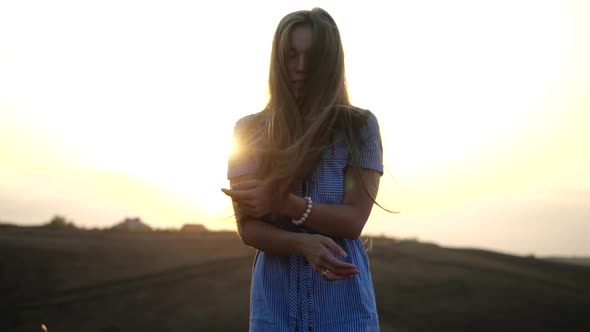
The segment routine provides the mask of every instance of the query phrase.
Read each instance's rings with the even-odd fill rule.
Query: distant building
[[[150,231],[152,230],[150,226],[144,223],[141,219],[137,217],[133,218],[129,218],[127,217],[121,222],[115,225],[111,228],[112,230],[133,231]]]
[[[186,232],[206,232],[208,231],[205,226],[204,226],[200,224],[184,224],[181,229],[181,231]]]

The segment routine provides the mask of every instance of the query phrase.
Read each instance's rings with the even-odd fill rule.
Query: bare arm
[[[343,203],[338,205],[323,204],[313,203],[312,211],[303,225],[307,228],[328,236],[355,239],[359,237],[370,214],[374,202],[372,198],[376,197],[379,186],[380,175],[377,171],[366,169],[358,169],[362,174],[365,186],[360,181],[357,169],[347,168],[345,175],[345,190]],[[296,220],[301,217],[306,208],[306,201],[304,198],[291,194],[284,203],[282,213]]]
[[[232,201],[237,222],[238,232],[244,244],[253,247],[262,251],[277,255],[282,255],[303,254],[303,248],[306,236],[310,234],[291,232],[278,228],[259,219],[244,214],[237,201]],[[237,183],[252,179],[252,176],[243,176],[230,179],[230,185],[234,186]],[[340,249],[340,255],[344,251]]]
[[[343,204],[314,204],[309,217],[305,222],[304,226],[319,233],[332,237],[355,239],[359,237],[370,214],[374,202],[371,197],[375,197],[378,191],[380,177],[380,173],[374,170],[347,168],[344,179],[345,183]],[[248,215],[259,218],[270,212],[275,212],[287,216],[292,219],[300,219],[306,209],[306,199],[290,193],[283,201],[273,208],[270,204],[272,194],[262,181],[253,179],[241,179],[236,181],[231,190],[223,190],[227,195],[231,196]]]
[[[328,272],[324,277],[329,280],[340,280],[349,278],[360,272],[355,265],[338,260],[332,253],[335,253],[343,257],[347,256],[346,252],[331,239],[327,237],[317,234],[296,233],[280,229],[259,219],[242,214],[238,202],[233,201],[234,209],[238,226],[238,232],[244,244],[265,252],[276,255],[286,255],[303,254],[317,272],[321,273],[325,268]],[[237,177],[230,180],[230,184],[234,184],[244,180],[248,177]]]
[[[304,237],[305,233],[298,233],[286,231],[264,222],[258,219],[247,216],[242,216],[236,211],[237,226],[239,235],[243,243],[247,245],[268,253],[281,256],[297,254],[303,254]],[[239,211],[236,201],[234,204],[234,210]]]

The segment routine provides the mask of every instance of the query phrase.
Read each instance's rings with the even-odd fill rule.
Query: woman
[[[240,150],[230,157],[228,171],[231,189],[221,189],[233,200],[240,237],[245,244],[258,249],[254,263],[251,290],[250,331],[378,331],[379,327],[371,276],[363,243],[359,238],[374,203],[383,169],[381,140],[377,120],[370,112],[352,106],[348,99],[345,79],[343,50],[337,26],[331,16],[319,7],[308,11],[299,11],[286,15],[278,25],[273,39],[269,80],[270,99],[264,111],[240,119],[236,124],[234,134]]]

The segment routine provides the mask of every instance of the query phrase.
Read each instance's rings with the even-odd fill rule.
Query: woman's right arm
[[[355,265],[338,260],[333,254],[336,254],[342,257],[347,257],[346,252],[330,238],[319,234],[312,234],[292,232],[281,229],[256,218],[241,214],[238,202],[233,202],[234,211],[237,222],[238,233],[243,243],[257,249],[269,254],[284,256],[297,254],[304,255],[316,272],[321,273],[324,269],[330,272],[324,277],[329,280],[338,280],[350,278],[359,272]],[[233,184],[243,179],[230,179],[230,183]]]
[[[270,254],[283,256],[290,255],[303,254],[304,243],[306,234],[290,232],[283,230],[257,219],[242,216],[240,217],[236,214],[238,232],[243,243],[247,245]]]
[[[306,240],[308,240],[311,234],[292,232],[284,230],[253,217],[246,215],[242,213],[238,202],[232,201],[239,235],[244,244],[265,252],[276,255],[282,255],[305,254]],[[230,179],[230,186],[240,182],[253,179],[252,175],[245,175],[236,177]],[[344,250],[334,243],[331,239],[326,238],[335,245],[330,248],[342,256],[346,256]]]
[[[253,218],[242,218],[238,223],[238,232],[244,244],[253,247],[266,253],[285,256],[299,254],[304,255],[315,271],[321,274],[325,270],[329,271],[324,277],[329,280],[338,280],[347,279],[359,273],[358,268],[352,264],[338,260],[331,252],[334,252],[341,256],[346,257],[346,252],[331,239],[322,235],[290,232]]]

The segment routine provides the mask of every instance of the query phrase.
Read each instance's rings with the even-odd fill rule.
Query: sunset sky
[[[345,47],[347,78],[353,104],[370,110],[379,118],[385,150],[385,165],[392,173],[383,175],[378,203],[402,213],[391,215],[375,207],[364,233],[416,239],[453,247],[475,247],[517,254],[590,256],[590,1],[367,1],[363,2],[327,1],[93,1],[5,1],[0,3],[0,221],[27,225],[42,224],[58,213],[85,227],[107,227],[129,216],[138,216],[155,228],[177,228],[186,223],[202,223],[211,229],[234,229],[230,200],[218,189],[227,186],[226,171],[233,126],[237,119],[265,107],[271,39],[278,21],[288,12],[320,6],[328,11],[338,23]]]

